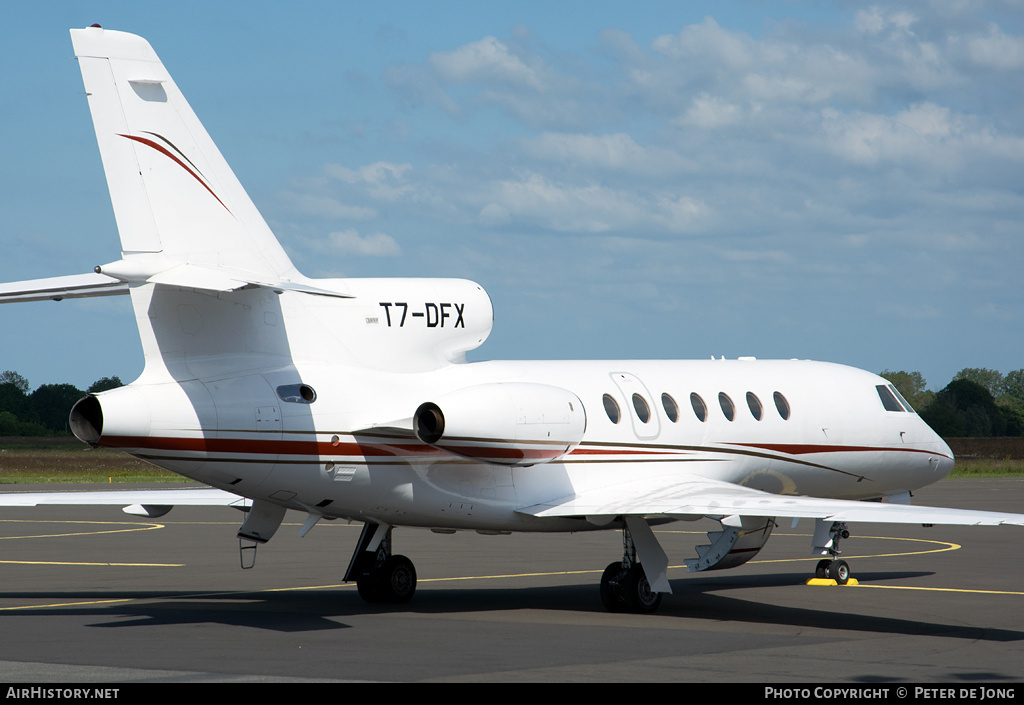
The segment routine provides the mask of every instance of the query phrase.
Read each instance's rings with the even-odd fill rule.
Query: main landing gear
[[[827,541],[822,541],[825,537],[825,523],[821,520],[817,520],[813,544],[815,552],[826,553],[831,557],[818,561],[815,570],[815,578],[822,579],[831,579],[840,585],[846,585],[850,579],[850,568],[846,561],[838,559],[840,552],[838,547],[840,540],[849,538],[850,534],[845,523],[839,522],[834,522],[827,529]]]
[[[623,559],[610,564],[605,570],[601,578],[600,593],[603,604],[609,612],[651,613],[657,610],[661,603],[662,594],[653,590],[642,566],[638,561],[635,547],[629,529],[623,526]]]
[[[398,604],[407,602],[413,597],[416,587],[416,572],[412,563],[407,557],[400,555],[392,555],[392,526],[367,522],[364,526],[354,554],[344,578],[345,582],[355,580],[360,595],[367,603],[389,603]]]

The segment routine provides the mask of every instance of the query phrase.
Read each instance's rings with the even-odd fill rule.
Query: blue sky
[[[1008,371],[1024,367],[1024,92],[1024,4],[949,0],[911,3],[787,2],[423,2],[21,3],[5,8],[5,39],[0,44],[0,282],[83,272],[119,257],[119,243],[68,29],[95,23],[149,39],[300,270],[311,276],[455,276],[476,280],[490,293],[495,309],[495,331],[472,359],[790,357],[829,360],[868,369],[920,370],[935,390],[968,365]],[[127,297],[0,306],[0,368],[19,371],[32,385],[68,381],[83,388],[104,375],[133,380],[143,363]]]

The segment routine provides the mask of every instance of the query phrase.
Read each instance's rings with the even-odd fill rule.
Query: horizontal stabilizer
[[[118,295],[128,293],[128,284],[116,278],[96,273],[55,277],[0,284],[0,303],[24,302],[52,300],[59,301],[63,299]]]
[[[339,298],[355,298],[349,294],[297,282],[259,279],[245,274],[239,274],[211,267],[187,264],[181,264],[153,274],[127,277],[114,266],[97,267],[97,272],[86,274],[47,278],[0,284],[0,303],[29,302],[127,294],[131,285],[149,283],[210,292],[229,292],[244,288],[261,287],[280,293],[287,291]],[[108,270],[116,272],[116,276],[107,275]]]

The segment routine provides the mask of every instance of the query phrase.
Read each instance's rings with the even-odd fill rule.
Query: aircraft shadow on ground
[[[460,588],[421,587],[411,603],[403,605],[366,604],[353,589],[338,589],[229,592],[96,591],[0,592],[0,600],[28,600],[59,604],[3,612],[3,619],[31,615],[95,617],[97,621],[90,625],[99,628],[123,628],[210,623],[291,633],[352,628],[345,617],[393,613],[433,615],[524,610],[604,613],[596,583],[545,587]],[[757,594],[758,589],[785,587],[804,589],[804,573],[697,578],[672,580],[674,594],[665,596],[659,611],[653,615],[613,615],[618,619],[685,619],[712,622],[759,624],[900,635],[927,636],[997,642],[1024,641],[1024,631],[916,619],[871,615],[869,607],[852,611],[840,592],[824,607],[779,605]],[[923,577],[931,573],[902,571],[861,574],[862,582]],[[73,604],[78,602],[115,600],[113,604]],[[806,588],[811,589],[844,591],[857,588]]]

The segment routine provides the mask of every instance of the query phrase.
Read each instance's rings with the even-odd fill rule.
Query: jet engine
[[[582,404],[575,394],[563,388],[535,383],[493,383],[472,386],[443,395],[418,407],[413,418],[413,427],[416,435],[422,442],[450,453],[497,465],[526,466],[550,462],[565,456],[581,442],[586,428],[586,415]]]
[[[121,447],[125,445],[131,445],[133,441],[125,442],[121,439],[132,439],[139,442],[149,436],[151,419],[149,401],[135,389],[130,387],[122,387],[116,389],[84,397],[75,404],[70,412],[69,423],[72,431],[78,439],[92,446],[104,446]]]

